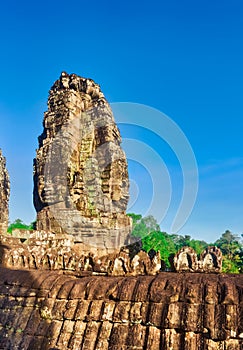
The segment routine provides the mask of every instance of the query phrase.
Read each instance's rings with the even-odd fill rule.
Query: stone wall
[[[161,259],[159,253],[149,254],[143,251],[135,251],[131,252],[129,249],[124,247],[121,251],[110,254],[101,255],[99,249],[87,252],[85,247],[74,243],[72,235],[57,235],[40,231],[29,232],[17,230],[12,236],[9,235],[1,236],[0,245],[1,258],[0,265],[8,268],[34,270],[32,269],[45,270],[57,270],[69,273],[78,276],[85,272],[88,274],[101,275],[121,276],[130,275],[155,275],[161,270]],[[16,237],[17,233],[21,234],[21,238]]]
[[[127,277],[106,277],[98,276],[77,278],[52,271],[17,271],[0,268],[0,349],[11,350],[114,350],[241,350],[243,345],[243,318],[242,314],[243,292],[243,275],[196,274],[184,273],[179,274],[171,273],[161,273],[157,276]]]
[[[0,246],[1,256],[0,265],[8,268],[23,269],[58,270],[71,273],[77,276],[85,272],[97,275],[125,276],[134,275],[155,275],[165,268],[165,262],[161,260],[160,253],[153,250],[147,253],[141,249],[140,245],[133,245],[124,247],[119,251],[108,254],[102,254],[99,248],[87,251],[85,245],[75,243],[72,235],[58,235],[42,231],[36,231],[14,230],[12,235],[0,235]],[[189,247],[182,247],[175,256],[171,267],[171,271],[182,272],[219,273],[222,271],[222,253],[218,247],[210,246],[205,249],[201,254],[199,258],[194,250]]]
[[[1,148],[0,150],[0,234],[6,233],[8,227],[9,213],[9,205],[10,185],[9,176],[6,167],[6,161],[2,154]]]
[[[90,79],[82,78],[74,74],[69,75],[63,72],[50,90],[48,102],[48,111],[44,114],[43,132],[39,139],[39,146],[34,163],[34,204],[37,211],[37,229],[58,234],[70,234],[74,236],[76,242],[85,244],[88,251],[95,247],[102,249],[117,249],[127,243],[131,227],[131,219],[125,214],[129,196],[129,185],[126,156],[120,146],[121,138],[110,107],[98,85]]]

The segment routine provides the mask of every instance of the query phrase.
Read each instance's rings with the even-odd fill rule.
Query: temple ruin
[[[120,146],[121,138],[110,107],[99,87],[93,80],[80,77],[74,74],[69,75],[63,71],[60,77],[54,84],[49,92],[48,109],[44,116],[44,129],[42,134],[39,138],[39,146],[34,163],[34,203],[37,213],[37,229],[54,233],[58,235],[67,234],[72,235],[76,243],[80,243],[83,250],[89,247],[114,250],[128,243],[131,226],[131,219],[125,214],[129,197],[129,185],[126,156]]]
[[[9,219],[9,205],[10,185],[9,176],[8,172],[6,168],[6,161],[2,154],[1,148],[0,150],[0,234],[3,234],[7,232],[8,225]]]
[[[242,275],[223,275],[218,274],[176,273],[163,272],[155,276],[139,276],[121,277],[87,276],[79,277],[61,274],[57,271],[12,270],[0,268],[0,349],[11,350],[155,350],[242,350],[243,342],[243,323],[242,314],[243,292],[243,280]]]
[[[161,254],[153,250],[148,253],[141,250],[140,244],[129,246],[130,220],[125,214],[128,198],[128,179],[126,158],[120,146],[120,135],[109,106],[98,86],[91,80],[63,73],[51,88],[44,120],[44,130],[39,139],[39,146],[34,164],[34,201],[37,212],[37,229],[30,232],[16,232],[11,235],[7,234],[9,188],[9,179],[4,158],[0,152],[0,350],[188,350],[243,350],[243,275],[220,274],[222,267],[222,253],[218,247],[208,247],[199,256],[191,247],[184,247],[171,259],[172,270],[180,273],[161,271]]]
[[[200,254],[200,258],[198,259],[197,255],[193,248],[189,247],[183,247],[178,251],[173,260],[174,267],[177,272],[196,272],[217,273],[222,271],[222,252],[218,247],[214,246],[209,246]]]

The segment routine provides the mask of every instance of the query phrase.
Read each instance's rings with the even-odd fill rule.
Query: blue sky
[[[11,192],[10,215],[11,221],[19,217],[28,222],[34,220],[35,214],[32,203],[32,163],[37,145],[37,136],[42,132],[42,121],[49,89],[63,70],[94,79],[101,87],[109,102],[133,102],[153,107],[169,116],[184,132],[194,151],[199,171],[199,188],[197,200],[191,216],[179,233],[210,241],[218,238],[227,228],[240,235],[243,231],[243,97],[243,4],[241,0],[222,1],[178,1],[102,1],[45,1],[10,1],[1,3],[0,19],[1,53],[0,116],[1,120],[0,145],[6,158],[11,178]],[[161,228],[168,231],[181,193],[181,181],[175,174],[181,172],[177,162],[168,149],[152,138],[152,147],[162,155],[172,179],[173,188],[171,210],[166,221],[161,223]],[[150,195],[150,179],[143,185],[147,175],[141,169],[141,165],[129,162],[130,177],[142,185],[139,191],[141,197],[134,208],[142,213]],[[123,137],[133,137],[131,128],[122,128]],[[146,143],[149,136],[140,132],[138,138]]]

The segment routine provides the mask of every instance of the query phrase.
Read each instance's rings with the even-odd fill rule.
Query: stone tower
[[[126,244],[131,228],[131,220],[125,214],[129,197],[129,185],[126,156],[120,146],[121,138],[110,107],[99,87],[93,80],[80,77],[74,74],[69,75],[63,71],[60,77],[54,84],[49,92],[48,109],[44,116],[44,129],[42,134],[39,138],[39,146],[34,164],[34,203],[37,213],[37,229],[52,232],[56,234],[68,234],[73,236],[76,243],[81,243],[99,248],[118,248]]]
[[[9,204],[10,186],[9,175],[6,168],[6,161],[2,154],[2,152],[0,149],[0,234],[3,234],[7,232],[9,215],[9,210],[8,206]]]

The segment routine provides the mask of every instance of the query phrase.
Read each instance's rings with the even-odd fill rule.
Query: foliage
[[[230,230],[226,230],[216,242],[208,244],[208,243],[202,240],[192,239],[190,235],[185,235],[185,236],[174,234],[169,234],[165,232],[161,232],[160,228],[155,218],[152,216],[143,217],[139,214],[130,213],[128,215],[132,218],[133,226],[132,235],[135,240],[141,240],[142,244],[142,249],[147,252],[148,252],[152,249],[160,252],[161,258],[168,269],[170,266],[170,260],[178,250],[185,246],[192,247],[199,256],[208,245],[216,245],[222,250],[223,258],[222,271],[225,273],[243,273],[243,241],[242,243],[243,233],[241,238],[234,234]],[[30,225],[26,225],[22,220],[17,219],[9,225],[8,232],[11,234],[14,229],[18,229],[31,230],[36,229],[36,222],[32,222]]]
[[[243,264],[243,247],[238,236],[231,233],[232,232],[228,230],[227,229],[215,243],[216,247],[217,246],[221,249],[223,256],[223,262],[222,271],[226,273],[238,273],[243,272],[242,270]]]
[[[166,267],[170,267],[169,259],[171,255],[176,253],[176,250],[175,245],[173,241],[169,235],[167,233],[158,231],[154,231],[142,239],[142,246],[145,251],[148,252],[152,249],[153,249],[160,252],[161,258],[165,263]]]
[[[170,235],[170,236],[173,241],[175,245],[176,251],[180,250],[183,246],[188,246],[194,249],[198,255],[208,246],[208,243],[204,241],[192,239],[191,240],[191,236],[187,235],[183,236],[174,234]]]
[[[133,222],[133,225],[132,236],[140,238],[143,238],[149,234],[154,231],[158,231],[159,230],[159,226],[154,217],[152,216],[151,215],[143,218],[141,215],[133,214],[127,214],[132,218]]]
[[[225,256],[223,256],[222,268],[222,272],[226,273],[230,273],[239,274],[240,272],[240,270],[236,262],[234,262],[231,260],[230,260]]]
[[[14,222],[9,225],[7,232],[11,234],[14,229],[16,229],[31,230],[35,229],[36,222],[32,222],[30,225],[26,225],[21,219],[16,219]]]
[[[144,217],[143,219],[142,215],[132,213],[128,215],[133,219],[133,227],[132,236],[135,238],[141,239],[142,243],[142,249],[148,252],[152,249],[156,251],[160,251],[161,258],[164,262],[166,267],[170,267],[170,258],[184,246],[188,246],[194,249],[198,256],[202,253],[205,248],[210,245],[216,245],[221,249],[223,256],[222,271],[225,273],[243,273],[243,245],[241,239],[236,235],[235,235],[228,230],[227,229],[215,243],[208,243],[202,240],[192,239],[190,235],[185,235],[185,236],[174,234],[169,234],[165,232],[161,232],[158,224],[152,216]]]

